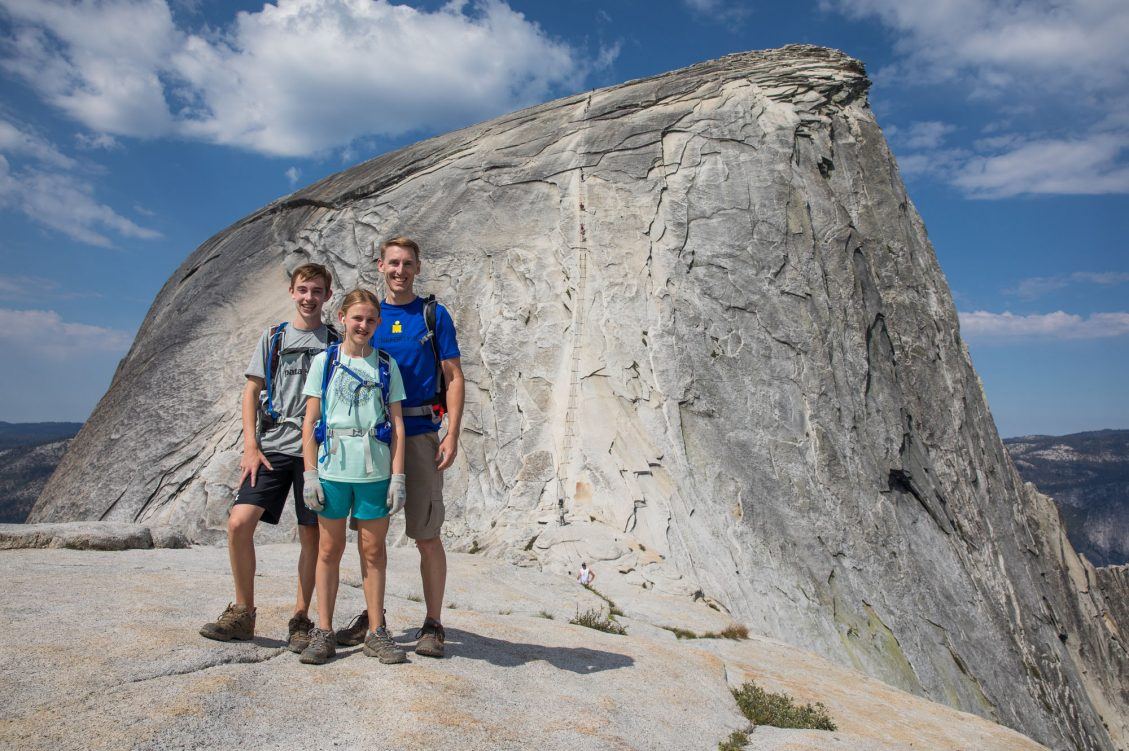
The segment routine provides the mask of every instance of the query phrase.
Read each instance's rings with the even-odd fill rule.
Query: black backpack
[[[436,391],[432,398],[427,404],[431,406],[433,413],[433,419],[440,422],[447,411],[447,386],[441,363],[436,334],[437,302],[434,295],[428,295],[424,300],[424,319],[427,332],[425,339],[430,341],[435,361],[436,373]]]

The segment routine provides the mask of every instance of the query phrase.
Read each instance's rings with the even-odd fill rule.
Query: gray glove
[[[319,475],[317,470],[306,470],[303,474],[303,502],[307,508],[316,512],[320,512],[324,510],[325,506],[324,492],[320,482]]]
[[[388,495],[389,516],[393,516],[402,510],[406,501],[406,478],[405,474],[391,474]]]

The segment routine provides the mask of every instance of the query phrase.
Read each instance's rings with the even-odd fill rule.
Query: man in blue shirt
[[[425,302],[414,293],[414,280],[420,269],[420,249],[416,242],[403,236],[382,243],[378,268],[385,278],[386,295],[381,304],[381,323],[372,337],[373,346],[387,351],[398,364],[407,396],[402,403],[405,427],[405,466],[407,499],[404,509],[407,535],[415,541],[420,554],[426,617],[417,637],[416,654],[435,657],[444,656],[444,631],[440,620],[446,577],[446,561],[440,533],[444,518],[443,471],[451,466],[457,454],[465,391],[455,327],[446,308],[437,304],[435,314],[435,348],[429,336],[424,316]],[[337,632],[337,643],[345,645],[360,643],[368,629],[367,612],[358,616],[349,627]],[[446,383],[447,432],[440,441],[441,417],[434,416],[432,407],[438,393],[440,371]]]

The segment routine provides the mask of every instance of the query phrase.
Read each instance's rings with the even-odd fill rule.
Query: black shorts
[[[272,470],[260,465],[253,488],[249,477],[245,479],[233,505],[244,504],[264,508],[261,520],[273,525],[278,525],[288,494],[293,489],[294,504],[298,524],[309,526],[318,524],[317,514],[306,507],[302,501],[304,461],[302,457],[291,456],[278,453],[268,453],[264,455],[273,468]]]

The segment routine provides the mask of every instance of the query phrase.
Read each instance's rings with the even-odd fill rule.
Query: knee
[[[385,542],[382,541],[365,546],[361,552],[366,562],[370,565],[380,568],[384,568],[387,563],[387,548]]]
[[[323,561],[327,563],[335,563],[339,562],[343,554],[345,547],[345,539],[338,540],[329,535],[321,535],[318,546],[318,551],[319,561]]]
[[[426,558],[442,554],[443,550],[442,542],[439,537],[422,540],[416,540],[415,543],[421,555]]]
[[[257,524],[257,519],[255,519],[240,515],[231,515],[228,519],[227,528],[229,539],[244,541],[251,539],[253,537]]]

